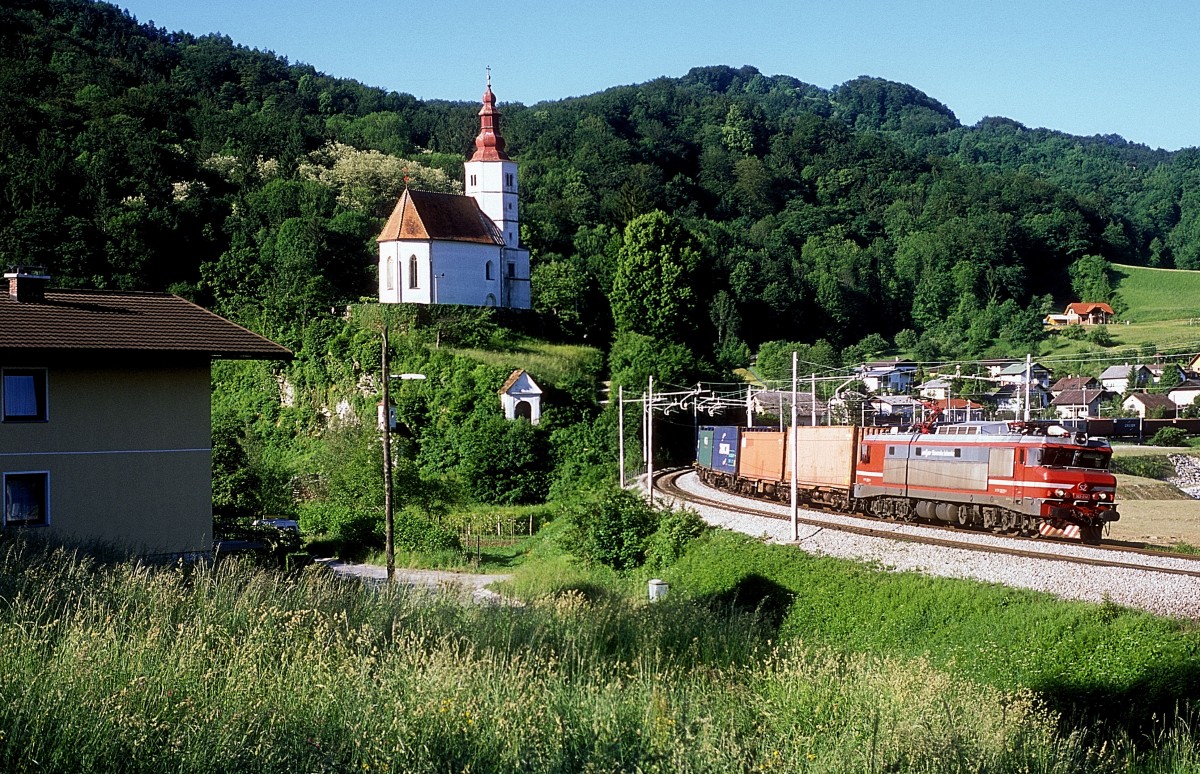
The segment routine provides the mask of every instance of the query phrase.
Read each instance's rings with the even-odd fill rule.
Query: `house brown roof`
[[[1136,393],[1129,396],[1128,400],[1135,400],[1141,403],[1145,408],[1150,409],[1158,408],[1173,409],[1177,407],[1167,394],[1147,393]]]
[[[1088,315],[1095,311],[1101,311],[1109,315],[1115,314],[1111,306],[1105,303],[1097,302],[1076,302],[1068,305],[1064,314],[1069,314],[1072,310],[1078,315]]]
[[[1050,402],[1052,406],[1082,405],[1086,406],[1089,405],[1106,394],[1104,390],[1100,389],[1080,389],[1063,391]]]
[[[475,199],[469,196],[418,191],[406,189],[397,204],[376,241],[417,240],[458,241],[501,246],[505,244],[502,233],[480,208]]]
[[[1050,387],[1053,392],[1060,392],[1072,390],[1076,391],[1086,389],[1098,389],[1099,383],[1094,377],[1088,376],[1073,376],[1061,378]]]
[[[291,359],[290,350],[179,297],[171,294],[72,289],[45,289],[43,300],[19,302],[6,292],[0,292],[0,351],[28,351],[32,350],[185,353],[232,359]]]

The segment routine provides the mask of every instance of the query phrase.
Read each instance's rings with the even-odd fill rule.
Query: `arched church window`
[[[419,287],[418,280],[418,266],[416,254],[410,256],[409,263],[409,288],[414,289]]]
[[[497,304],[496,297],[492,294],[488,293],[486,297],[485,302],[485,306],[491,307],[495,307]]]
[[[394,280],[395,260],[393,256],[389,256],[386,261],[386,289],[390,290],[394,288]]]
[[[485,263],[485,280],[489,281],[493,279],[493,264],[490,260]]]

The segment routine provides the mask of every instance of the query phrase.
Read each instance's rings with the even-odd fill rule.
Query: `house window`
[[[2,382],[3,398],[3,421],[8,422],[34,422],[47,420],[47,378],[45,369],[4,369]]]
[[[491,261],[487,261],[485,265],[485,280],[489,281],[493,279],[493,264]]]
[[[508,266],[508,278],[516,278],[516,268],[515,263],[508,263],[507,268]]]
[[[44,526],[48,524],[48,472],[29,472],[4,474],[3,479],[4,526]]]
[[[409,261],[409,288],[414,289],[418,288],[418,269],[417,258],[415,255],[411,255]]]

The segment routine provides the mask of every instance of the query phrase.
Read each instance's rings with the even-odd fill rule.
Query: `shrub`
[[[1170,447],[1186,445],[1187,433],[1181,429],[1172,427],[1164,427],[1159,430],[1149,439],[1148,444],[1155,446],[1166,446]]]
[[[647,564],[657,567],[665,567],[672,564],[682,556],[690,542],[703,534],[711,528],[695,511],[683,509],[681,510],[666,510],[660,514],[658,530],[649,538],[646,554]]]
[[[624,570],[639,566],[644,562],[648,540],[658,527],[659,515],[638,493],[613,488],[596,500],[585,501],[571,508],[567,515],[572,525],[564,539],[569,550],[584,558],[618,570]]]
[[[428,553],[452,550],[461,550],[461,543],[458,536],[449,530],[412,511],[406,511],[397,515],[394,522],[394,546],[400,550]]]
[[[1098,346],[1103,347],[1112,347],[1116,342],[1105,326],[1095,326],[1088,336],[1089,341]]]
[[[359,508],[342,503],[327,501],[313,501],[300,504],[298,511],[298,520],[304,533],[323,535],[333,540],[352,546],[374,546],[381,545],[383,524],[379,514],[371,509]]]
[[[1111,461],[1110,468],[1113,472],[1161,480],[1165,480],[1175,475],[1175,468],[1165,456],[1114,456]]]

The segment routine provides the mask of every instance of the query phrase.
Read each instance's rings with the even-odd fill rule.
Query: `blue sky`
[[[1200,146],[1200,52],[1196,44],[1200,21],[1200,3],[1177,0],[1060,0],[984,2],[973,0],[798,0],[726,1],[628,0],[584,4],[567,0],[510,0],[492,3],[440,0],[114,0],[141,21],[198,35],[218,31],[244,46],[271,51],[326,73],[426,99],[477,100],[482,92],[485,66],[491,65],[497,98],[528,104],[597,92],[609,87],[684,75],[690,67],[720,64],[754,66],[767,75],[784,74],[827,88],[865,74],[910,84],[950,107],[965,125],[991,114],[1080,135],[1116,133],[1134,142],[1170,149]]]

